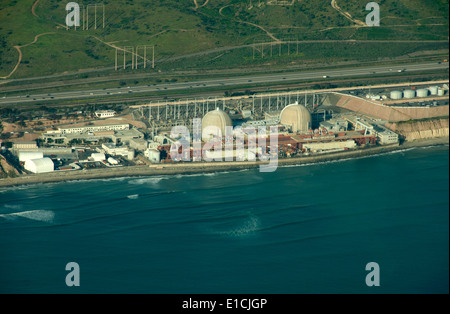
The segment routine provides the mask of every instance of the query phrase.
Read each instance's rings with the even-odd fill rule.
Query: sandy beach
[[[100,179],[122,177],[130,177],[164,175],[204,173],[239,170],[259,167],[268,163],[260,161],[250,162],[210,162],[157,164],[150,166],[139,166],[95,169],[72,171],[58,171],[50,173],[40,174],[23,175],[15,178],[10,178],[0,179],[0,187],[42,183],[58,182],[74,180],[85,180]],[[393,145],[379,146],[351,151],[340,152],[309,156],[281,159],[278,160],[278,166],[281,167],[286,165],[303,164],[308,164],[331,161],[375,155],[415,147],[421,147],[437,145],[449,145],[449,137],[443,137],[441,138],[424,139],[404,143],[401,145]]]

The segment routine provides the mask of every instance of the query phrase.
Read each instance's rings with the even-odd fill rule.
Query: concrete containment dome
[[[221,135],[225,137],[225,129],[228,125],[232,127],[232,123],[231,119],[228,115],[228,114],[218,108],[215,108],[217,109],[209,112],[203,117],[202,122],[202,132],[206,127],[210,126],[214,126],[218,127],[221,131]]]
[[[291,104],[286,107],[281,111],[280,118],[280,123],[291,128],[292,128],[292,132],[301,132],[306,133],[311,127],[311,115],[307,108],[301,105],[295,104]]]

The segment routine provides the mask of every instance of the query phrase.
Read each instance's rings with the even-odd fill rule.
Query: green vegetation
[[[332,7],[329,0],[305,1],[295,1],[293,6],[268,5],[264,0],[211,0],[205,6],[195,9],[194,1],[160,0],[105,0],[105,26],[103,30],[101,9],[97,9],[97,29],[94,29],[94,14],[91,6],[89,17],[89,30],[65,30],[65,2],[58,0],[40,0],[33,16],[31,8],[35,0],[3,0],[0,10],[0,76],[7,76],[14,68],[18,60],[18,51],[13,47],[29,45],[21,48],[23,56],[21,63],[10,78],[21,78],[57,74],[88,69],[102,70],[102,75],[114,74],[115,52],[114,45],[119,47],[145,45],[156,45],[157,69],[164,71],[184,69],[233,68],[264,66],[283,66],[295,63],[330,63],[342,61],[368,61],[383,58],[396,58],[423,51],[433,51],[437,54],[448,53],[448,42],[422,43],[413,42],[365,43],[358,42],[302,43],[297,54],[296,45],[287,46],[283,43],[281,55],[277,45],[273,45],[271,57],[270,46],[266,46],[263,59],[260,51],[251,48],[244,45],[272,42],[276,39],[283,41],[326,40],[448,40],[448,0],[421,1],[417,0],[380,0],[381,16],[381,27],[357,27]],[[338,0],[338,5],[358,20],[365,21],[367,0],[348,1]],[[127,73],[142,73],[155,71],[149,68],[145,70],[120,70]],[[123,53],[119,52],[118,66],[123,66]],[[92,0],[84,0],[83,5],[99,3]],[[200,53],[218,48],[222,50],[206,54]],[[96,76],[98,72],[84,74],[88,77]],[[44,34],[31,44],[38,34]],[[131,56],[126,61],[131,64]]]
[[[437,116],[439,117],[434,117],[419,119],[413,119],[405,121],[399,121],[395,123],[399,125],[404,124],[414,124],[420,122],[434,121],[443,120],[447,120],[450,118],[447,116]]]

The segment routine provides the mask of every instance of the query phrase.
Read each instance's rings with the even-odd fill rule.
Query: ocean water
[[[10,188],[0,188],[0,293],[296,293],[449,293],[449,148],[440,146],[414,149],[370,157],[311,165],[283,167],[272,173],[261,173],[257,170],[249,170],[209,174],[130,178],[42,184]],[[65,268],[68,262],[77,262],[80,268],[80,286],[68,287],[65,280],[69,272]],[[366,265],[371,261],[379,264],[380,286],[366,286]]]

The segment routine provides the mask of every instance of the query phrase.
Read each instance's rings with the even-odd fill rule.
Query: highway
[[[349,68],[328,70],[324,69],[320,70],[292,73],[259,75],[232,77],[226,78],[202,80],[187,82],[164,83],[149,85],[128,86],[112,88],[85,90],[61,92],[28,94],[13,96],[6,96],[0,97],[0,105],[5,104],[20,104],[32,102],[41,102],[76,99],[109,97],[154,92],[163,94],[169,91],[175,91],[207,88],[226,87],[236,87],[244,85],[269,83],[274,84],[283,82],[307,80],[322,80],[324,83],[333,78],[366,76],[388,74],[393,75],[420,71],[441,70],[449,69],[449,62],[435,63],[427,63],[392,66],[377,66],[357,68]]]

